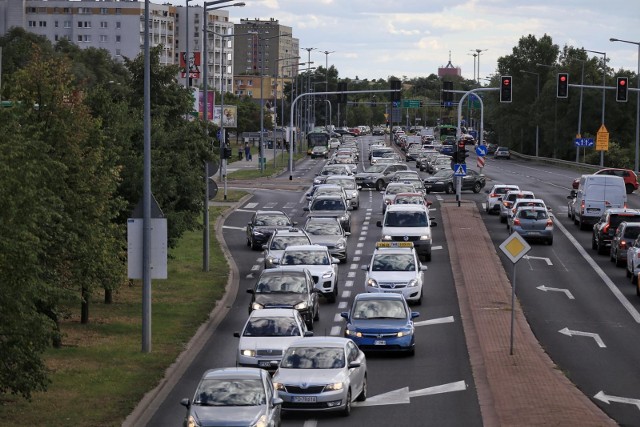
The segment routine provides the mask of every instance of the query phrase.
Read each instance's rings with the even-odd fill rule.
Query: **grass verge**
[[[268,161],[265,166],[264,171],[259,171],[259,164],[257,161],[257,156],[254,157],[256,166],[255,169],[249,169],[233,171],[228,174],[228,179],[233,180],[249,180],[276,175],[288,170],[289,158],[288,152],[283,157],[277,154],[275,167],[273,160]],[[294,162],[302,158],[306,157],[306,153],[301,153],[297,154],[294,154]]]
[[[152,280],[152,352],[141,353],[141,281],[136,281],[130,286],[124,286],[115,294],[113,304],[103,304],[103,296],[96,294],[92,299],[90,309],[90,324],[79,324],[80,307],[72,307],[73,316],[62,323],[64,336],[62,349],[49,349],[44,357],[50,372],[51,383],[47,392],[34,394],[31,402],[5,396],[0,401],[0,427],[19,425],[74,426],[120,426],[145,393],[157,385],[167,368],[182,351],[199,326],[206,320],[216,301],[222,297],[228,276],[228,266],[217,240],[212,226],[210,240],[210,272],[202,272],[202,230],[185,233],[176,248],[170,251],[168,263],[168,280]],[[212,225],[225,208],[210,207],[210,218]]]

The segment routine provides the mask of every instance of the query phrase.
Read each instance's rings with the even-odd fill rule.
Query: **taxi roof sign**
[[[380,241],[382,242],[376,242],[376,248],[412,248],[414,247],[413,242],[386,242]]]

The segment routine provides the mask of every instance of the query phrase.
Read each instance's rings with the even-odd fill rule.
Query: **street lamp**
[[[309,123],[311,118],[310,111],[311,100],[305,98],[304,103],[305,101],[305,127],[304,125],[305,135],[309,130]],[[311,74],[312,73],[308,72],[306,78],[307,76],[307,92],[310,92],[311,82]],[[310,47],[308,48],[304,48],[304,50],[307,50],[308,56],[308,62],[311,62],[310,56],[311,50],[318,50],[314,47]]]
[[[557,97],[555,97],[554,108],[554,128],[553,155],[555,158],[555,152],[557,145]],[[536,63],[536,66],[544,67],[555,70],[557,74],[557,65],[550,65],[538,63]]]
[[[638,172],[640,167],[639,163],[640,143],[640,42],[628,41],[615,38],[609,38],[610,42],[620,42],[630,44],[634,44],[638,46],[638,68],[637,75],[638,81],[636,90],[637,98],[637,106],[636,129],[635,157],[634,166],[634,171]]]
[[[480,57],[481,53],[486,51],[489,49],[475,49],[475,51],[477,54],[477,73],[479,79],[480,69]]]
[[[325,55],[325,67],[326,79],[325,92],[328,92],[329,75],[328,74],[328,55],[332,53],[335,53],[335,51],[323,51],[322,53],[326,54]],[[326,129],[327,122],[326,117],[325,120],[325,127]],[[325,100],[328,100],[328,95],[325,95]],[[329,101],[329,106],[330,104],[330,99]],[[329,122],[331,121],[329,117]]]
[[[584,51],[598,54],[603,55],[603,67],[602,100],[602,106],[601,121],[601,125],[604,126],[605,120],[605,106],[606,84],[606,72],[607,68],[606,63],[606,53],[604,52],[589,50],[583,48]],[[600,167],[603,167],[604,163],[604,150],[600,150]]]
[[[540,87],[540,74],[535,72],[532,72],[524,70],[520,70],[521,74],[522,73],[532,74],[537,76],[536,95],[536,105],[539,97]],[[538,122],[539,120],[536,113],[536,128],[535,151],[535,156],[538,157],[539,153],[539,126]]]
[[[278,63],[281,61],[300,60],[300,55],[295,57],[289,57],[279,58],[275,60],[276,65],[275,86],[274,107],[273,105],[274,117],[273,125],[274,133],[273,131],[274,139],[273,145],[274,157],[274,169],[276,166],[276,143],[277,139],[276,135],[277,121],[277,109],[278,91],[279,69]],[[283,76],[282,93],[282,114],[284,113],[284,78]],[[282,127],[284,128],[284,116],[282,115],[281,122]],[[286,64],[283,68],[287,67]]]
[[[478,55],[474,50],[470,50],[475,53],[471,54],[467,54],[474,57],[474,63],[473,80],[477,83],[479,83],[479,76],[476,80],[476,59],[478,56]],[[479,73],[477,74],[479,75]]]

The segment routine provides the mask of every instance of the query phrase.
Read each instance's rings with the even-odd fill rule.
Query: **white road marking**
[[[443,246],[432,246],[432,250],[442,250],[443,248]]]
[[[355,262],[360,261],[361,258],[359,256],[355,256],[351,259]]]
[[[446,317],[438,318],[426,320],[424,321],[414,322],[414,326],[426,326],[438,324],[448,323],[452,323],[454,322],[454,318],[453,316],[450,316]]]
[[[348,303],[345,301],[343,301],[338,304],[338,309],[346,309],[348,307]]]
[[[566,296],[570,299],[575,299],[571,292],[567,289],[556,288],[552,287],[548,287],[544,285],[542,285],[537,287],[537,289],[544,291],[549,291],[564,292]]]
[[[239,212],[246,212],[253,213],[257,210],[241,209],[237,209],[234,211]]]
[[[350,298],[351,294],[351,291],[345,290],[344,290],[341,295],[341,297],[346,299]]]
[[[360,248],[364,247],[364,243],[360,243],[362,242],[359,243],[358,242],[356,246],[359,248]]]
[[[251,267],[251,271],[256,271],[260,269],[261,268],[260,265],[254,265]]]
[[[593,333],[580,331],[570,330],[566,327],[557,332],[570,337],[574,336],[582,336],[586,337],[593,338],[597,344],[601,348],[606,348],[606,346],[601,338],[598,333]]]
[[[276,207],[277,206],[277,202],[270,202],[264,205],[265,210],[266,209],[272,209]]]
[[[245,231],[246,229],[246,227],[244,227],[228,226],[225,225],[221,227],[224,229],[236,230]]]
[[[352,263],[349,268],[351,269],[349,270],[354,270],[358,268],[358,264]]]
[[[352,287],[354,283],[354,281],[352,280],[348,280],[346,281],[345,282],[345,287]]]
[[[341,331],[341,327],[339,326],[334,326],[331,328],[330,335],[333,336],[339,336]]]
[[[255,208],[258,204],[259,203],[253,202],[252,203],[248,203],[243,207],[246,209],[251,209]]]
[[[347,275],[347,277],[352,278],[354,278],[356,276],[356,272],[348,272]]]
[[[342,318],[340,313],[336,313],[334,316],[334,322],[336,322],[337,323],[342,321]]]
[[[362,254],[362,250],[357,250],[353,253],[356,255],[360,255]]]
[[[361,241],[365,241],[366,240],[366,236],[362,236],[357,240]]]
[[[256,261],[256,262],[261,263],[265,262],[264,261],[264,257],[259,257],[261,258],[257,258]]]

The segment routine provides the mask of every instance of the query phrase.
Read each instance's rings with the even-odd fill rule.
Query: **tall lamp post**
[[[629,44],[633,44],[638,46],[638,64],[637,77],[638,79],[636,91],[637,97],[637,104],[636,127],[635,155],[634,167],[634,171],[638,172],[640,167],[639,163],[640,157],[639,158],[640,148],[640,42],[628,41],[615,38],[610,38],[610,42],[620,42]]]
[[[486,51],[489,49],[475,49],[475,51],[477,54],[477,73],[478,79],[479,81],[480,69],[480,59],[481,53]]]
[[[305,109],[304,132],[305,136],[309,130],[310,114],[310,110],[311,100],[305,97]],[[311,74],[312,73],[308,72],[306,78],[307,76],[307,92],[311,92]],[[311,51],[317,49],[313,47],[304,48],[308,54],[308,62],[311,63],[310,55]]]
[[[606,53],[604,52],[589,50],[583,48],[584,51],[598,54],[603,55],[603,71],[602,94],[602,106],[601,121],[601,125],[604,126],[605,120],[605,108],[606,86],[606,72],[607,68],[606,63]],[[604,163],[604,150],[600,150],[600,166],[603,167]]]
[[[204,99],[203,106],[203,116],[205,124],[204,129],[208,139],[208,48],[209,35],[208,24],[208,12],[214,10],[221,9],[227,7],[242,7],[246,4],[242,2],[222,6],[212,7],[212,5],[223,3],[229,0],[216,0],[209,2],[204,2],[204,66],[203,75],[204,79],[203,86],[203,95]],[[209,179],[210,175],[209,171],[208,162],[205,162],[205,192],[203,218],[203,271],[209,272],[209,250],[210,246],[209,231]],[[226,170],[226,162],[224,158],[224,130],[221,131],[220,148],[219,152],[221,176],[223,175],[223,170]],[[225,184],[224,193],[224,199],[226,200],[227,191],[226,190],[226,173],[224,173]]]
[[[328,74],[328,55],[332,53],[335,53],[335,51],[323,51],[322,53],[326,54],[325,55],[325,69],[326,77],[325,92],[328,92],[329,75]],[[330,100],[329,100],[327,95],[325,95],[325,100],[329,101],[329,105],[331,108]],[[325,129],[327,125],[327,120],[325,120]],[[330,115],[329,118],[329,125],[331,121]]]
[[[275,60],[276,65],[275,86],[274,109],[274,113],[275,119],[273,123],[274,135],[273,149],[274,155],[274,169],[276,166],[276,147],[277,113],[278,88],[279,74],[279,62],[281,61],[300,60],[300,55],[295,57],[289,57],[279,58]],[[284,113],[284,79],[283,77],[282,92],[282,114]],[[282,115],[281,122],[282,127],[284,128],[284,116]],[[287,67],[287,65],[284,65],[283,68]],[[293,66],[297,65],[297,61]]]
[[[539,153],[539,120],[536,113],[536,124],[535,147],[535,156],[538,157]],[[540,74],[535,72],[532,72],[524,70],[520,70],[521,74],[522,73],[532,74],[537,76],[536,95],[536,105],[539,97],[540,87]]]

